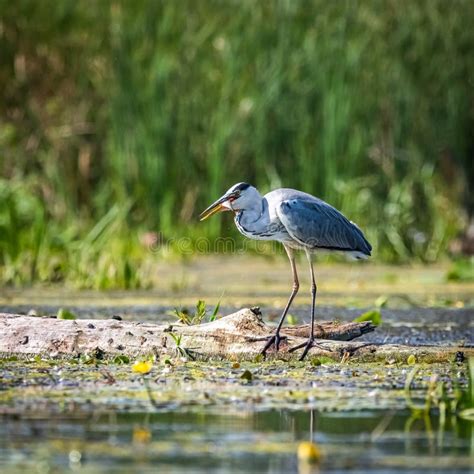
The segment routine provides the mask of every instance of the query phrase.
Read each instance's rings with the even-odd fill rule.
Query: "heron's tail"
[[[353,227],[357,234],[357,246],[354,250],[354,258],[359,259],[366,259],[371,256],[372,247],[368,240],[365,237],[363,233],[359,227],[354,222],[350,221]]]

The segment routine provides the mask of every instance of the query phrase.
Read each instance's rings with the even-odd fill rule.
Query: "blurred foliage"
[[[0,279],[12,283],[69,279],[82,286],[102,288],[144,286],[143,269],[149,264],[150,250],[140,243],[139,233],[158,230],[163,238],[216,236],[234,231],[225,219],[216,218],[198,226],[195,215],[236,181],[251,181],[264,192],[280,185],[299,188],[323,198],[338,207],[363,228],[375,248],[375,257],[385,261],[435,261],[446,253],[449,241],[457,234],[474,208],[472,192],[474,140],[474,3],[470,0],[446,0],[300,1],[196,1],[45,0],[0,0],[0,177]]]
[[[366,312],[365,312],[353,320],[355,322],[365,322],[369,321],[371,322],[376,326],[380,325],[382,322],[382,315],[380,310],[378,309],[373,309],[375,310],[370,310]]]
[[[474,255],[469,258],[456,260],[452,263],[450,268],[446,276],[448,281],[463,282],[474,282]]]

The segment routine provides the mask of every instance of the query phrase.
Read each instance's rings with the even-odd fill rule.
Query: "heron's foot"
[[[289,352],[293,352],[304,347],[304,351],[299,359],[300,361],[304,360],[309,351],[312,347],[316,347],[325,351],[332,352],[331,349],[329,349],[320,344],[316,343],[314,338],[310,337],[307,342],[300,344],[289,349]]]
[[[266,356],[266,354],[269,348],[273,345],[275,346],[275,352],[278,352],[279,350],[280,345],[281,341],[285,340],[288,338],[286,336],[282,336],[281,337],[279,333],[277,333],[274,335],[269,337],[266,344],[260,353],[264,356]]]

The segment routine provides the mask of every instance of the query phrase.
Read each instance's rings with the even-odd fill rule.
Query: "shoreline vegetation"
[[[473,109],[474,43],[474,4],[470,1],[429,0],[395,8],[393,2],[241,2],[230,15],[227,2],[101,1],[84,8],[73,0],[39,2],[22,0],[1,2],[0,117],[0,283],[17,286],[46,282],[71,283],[90,288],[140,288],[148,284],[141,276],[163,256],[161,250],[149,258],[156,242],[172,243],[166,252],[185,258],[198,250],[199,239],[230,238],[242,242],[228,219],[198,224],[197,213],[231,184],[240,180],[251,182],[263,193],[277,187],[296,187],[324,199],[358,223],[374,247],[374,261],[394,263],[443,261],[451,257],[452,244],[466,229],[473,214],[472,192]],[[99,277],[90,278],[92,267]]]

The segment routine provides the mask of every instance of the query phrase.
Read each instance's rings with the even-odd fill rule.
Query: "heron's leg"
[[[292,352],[303,347],[305,348],[302,355],[299,360],[303,360],[306,356],[310,349],[315,346],[325,349],[325,348],[319,345],[314,342],[314,334],[315,306],[317,290],[317,287],[314,274],[313,263],[312,257],[311,253],[307,249],[306,253],[310,267],[311,285],[312,306],[311,307],[311,330],[310,335],[307,342],[291,348],[289,351]]]
[[[290,307],[292,302],[298,291],[299,287],[299,283],[294,256],[294,252],[291,248],[284,245],[286,251],[290,261],[293,279],[293,284],[292,291],[286,306],[282,314],[276,330],[274,336],[270,337],[265,346],[261,352],[262,355],[266,355],[267,350],[274,344],[275,346],[275,350],[278,351],[280,342],[283,338],[280,336],[280,332],[282,325]]]

